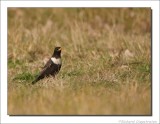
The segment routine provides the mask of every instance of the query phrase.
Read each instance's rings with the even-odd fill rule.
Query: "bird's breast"
[[[54,64],[61,65],[62,64],[61,59],[62,58],[58,58],[52,57],[51,60]]]

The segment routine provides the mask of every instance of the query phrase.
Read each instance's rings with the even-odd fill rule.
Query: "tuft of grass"
[[[13,80],[13,81],[17,80],[26,81],[33,81],[35,77],[36,76],[32,76],[34,75],[28,72],[24,72],[20,74],[17,74]]]
[[[17,60],[13,61],[14,60],[10,59],[9,58],[8,63],[9,68],[14,68],[19,65],[21,66],[23,63],[21,61]]]

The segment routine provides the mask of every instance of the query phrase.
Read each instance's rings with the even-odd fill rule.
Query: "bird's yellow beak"
[[[59,48],[58,51],[61,51],[63,49]]]

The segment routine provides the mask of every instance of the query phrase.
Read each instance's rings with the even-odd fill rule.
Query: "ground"
[[[35,8],[8,8],[8,114],[11,115],[151,115],[151,33],[151,8]],[[57,45],[62,47],[62,67],[59,73],[54,79],[50,77],[40,81],[33,85],[31,83],[52,54],[54,49]]]

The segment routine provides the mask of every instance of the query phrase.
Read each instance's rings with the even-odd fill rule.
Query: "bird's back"
[[[61,67],[62,66],[58,64],[58,65],[53,63],[52,61],[49,61],[48,65],[44,67],[40,74],[39,75],[32,83],[33,84],[42,79],[45,77],[52,76],[54,77],[59,71]]]

